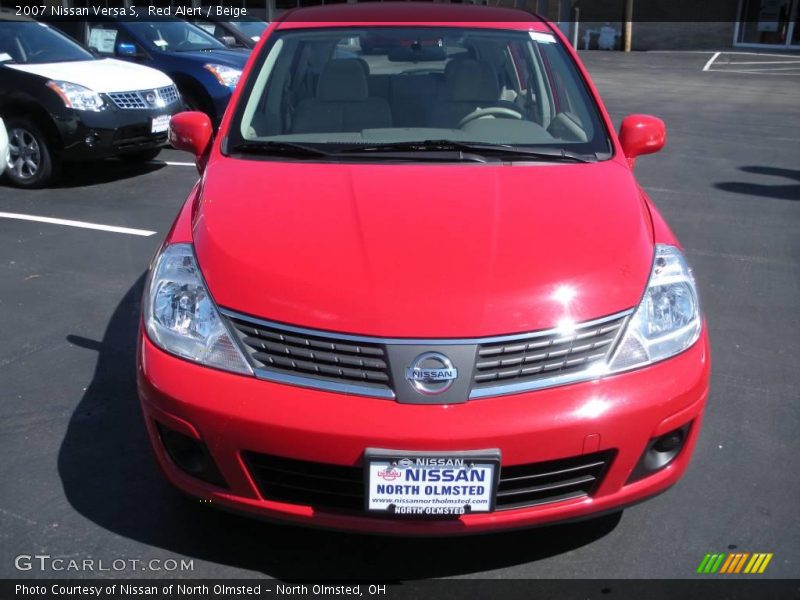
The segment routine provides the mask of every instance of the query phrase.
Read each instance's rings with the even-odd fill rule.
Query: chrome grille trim
[[[130,110],[153,109],[168,106],[178,100],[179,96],[177,89],[175,85],[168,85],[160,88],[119,92],[110,92],[106,94],[114,103],[119,108],[125,110]],[[147,102],[146,97],[147,93],[154,93],[159,101],[161,102],[157,104],[151,104]]]
[[[472,398],[551,387],[581,380],[587,377],[598,378],[607,372],[607,361],[627,323],[627,316],[622,316],[600,323],[577,323],[566,332],[562,331],[546,336],[538,336],[510,342],[483,344],[478,347],[473,377]]]
[[[394,345],[420,345],[432,347],[450,345],[476,345],[476,363],[481,360],[478,354],[480,347],[492,344],[526,341],[526,345],[536,345],[538,339],[557,336],[564,337],[562,329],[556,328],[526,333],[478,338],[395,338],[339,333],[325,330],[316,330],[258,318],[225,308],[220,307],[220,311],[227,319],[232,330],[237,332],[236,338],[252,366],[257,377],[274,382],[327,391],[373,397],[392,400],[396,398],[392,380],[386,385],[365,385],[357,381],[337,380],[330,378],[308,377],[298,372],[278,371],[264,367],[253,358],[253,349],[244,342],[242,331],[235,327],[233,320],[254,326],[261,326],[291,334],[327,339],[340,343],[356,343],[378,345],[386,347]],[[470,375],[471,385],[468,399],[472,400],[531,391],[597,379],[607,374],[607,360],[616,348],[634,309],[632,308],[608,316],[576,324],[572,336],[579,341],[582,333],[592,329],[602,328],[605,323],[614,322],[615,335],[610,342],[603,342],[605,361],[598,358],[584,369],[550,375],[531,380],[498,382],[494,385],[476,384],[473,377],[479,372],[476,367]],[[383,359],[387,361],[391,353],[387,352]]]
[[[226,314],[228,323],[236,334],[258,377],[278,382],[350,394],[358,394],[390,399],[395,398],[391,383],[390,371],[384,345],[364,342],[356,343],[328,336],[323,337],[315,334],[289,332],[284,328],[264,325],[247,318],[236,317]]]
[[[485,344],[533,338],[553,335],[559,332],[561,328],[555,328],[525,333],[471,338],[397,338],[340,333],[326,330],[311,329],[259,318],[229,309],[220,307],[220,312],[230,318],[246,321],[272,328],[286,330],[284,331],[318,337],[323,337],[346,341],[388,345],[466,345]],[[576,330],[594,326],[613,320],[629,316],[635,310],[631,308],[617,313],[593,320],[577,323]]]
[[[332,380],[324,380],[268,370],[264,368],[254,367],[254,374],[260,379],[302,387],[354,395],[360,395],[393,400],[396,396],[392,390],[352,383],[339,382]]]
[[[469,400],[486,398],[496,396],[507,395],[555,387],[597,379],[609,373],[604,369],[597,368],[599,370],[587,369],[571,373],[533,380],[477,388],[473,387],[469,396]]]

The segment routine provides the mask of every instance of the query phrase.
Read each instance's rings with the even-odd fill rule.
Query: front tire
[[[186,111],[190,111],[207,112],[204,103],[197,95],[187,91],[181,91],[181,98]]]
[[[52,145],[41,129],[31,119],[11,117],[6,123],[9,141],[9,148],[5,174],[12,185],[22,188],[37,188],[42,187],[54,181],[58,173],[60,162],[53,150]]]

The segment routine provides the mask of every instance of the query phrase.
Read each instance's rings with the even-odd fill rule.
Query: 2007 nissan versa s
[[[698,436],[708,389],[710,362],[708,340],[692,273],[677,241],[631,174],[635,156],[659,150],[666,140],[663,122],[645,115],[628,116],[618,137],[584,70],[557,29],[525,12],[464,5],[337,5],[299,10],[272,24],[253,56],[214,141],[205,115],[187,112],[172,118],[171,143],[195,152],[202,174],[152,265],[145,294],[138,360],[139,388],[146,423],[159,464],[170,480],[189,495],[265,518],[333,528],[397,534],[453,534],[517,528],[613,511],[663,491],[683,475]],[[363,53],[359,39],[394,40]]]

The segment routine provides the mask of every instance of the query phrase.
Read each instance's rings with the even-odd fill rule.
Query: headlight
[[[698,296],[692,272],[681,251],[677,247],[658,244],[656,248],[654,264],[643,299],[628,323],[623,337],[610,362],[610,372],[626,370],[668,358],[682,352],[696,342],[700,334],[702,320]]]
[[[211,72],[216,77],[220,84],[231,89],[235,88],[240,78],[242,70],[223,65],[215,64],[205,64],[204,68]]]
[[[78,110],[99,111],[103,105],[103,101],[100,95],[92,90],[80,85],[63,81],[48,81],[46,85],[55,92],[56,92],[67,107]]]
[[[175,244],[166,247],[157,258],[145,292],[144,321],[148,335],[155,344],[168,352],[202,364],[244,374],[252,374],[252,370],[231,336],[207,290],[190,244]]]

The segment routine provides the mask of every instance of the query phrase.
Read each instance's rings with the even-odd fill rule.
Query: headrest
[[[465,58],[452,61],[447,66],[445,73],[445,81],[450,101],[478,101],[482,102],[497,101],[500,95],[500,89],[495,69],[487,63]]]
[[[368,90],[366,74],[360,59],[334,59],[327,62],[320,76],[317,92],[318,99],[328,101],[358,101],[368,99]]]

